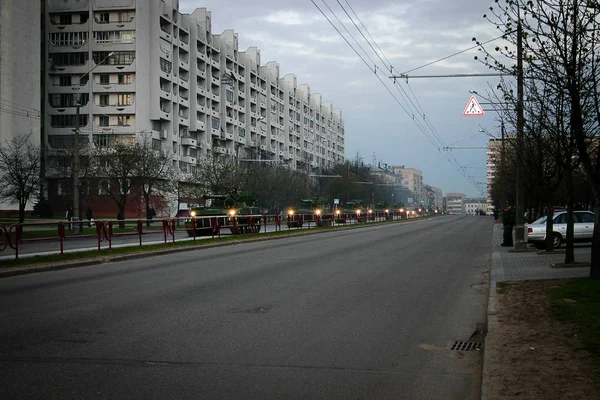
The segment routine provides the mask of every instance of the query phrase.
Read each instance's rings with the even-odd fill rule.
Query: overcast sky
[[[488,135],[478,132],[482,128],[495,135],[499,135],[497,114],[491,111],[480,117],[463,117],[462,113],[471,95],[468,90],[473,89],[485,96],[490,86],[496,87],[499,77],[455,78],[416,78],[402,81],[396,89],[389,78],[389,71],[378,70],[378,74],[409,112],[404,111],[375,76],[309,0],[202,0],[180,0],[180,12],[189,14],[197,7],[205,7],[212,12],[213,33],[217,34],[226,29],[234,29],[239,35],[239,51],[255,45],[260,49],[262,65],[271,60],[279,62],[281,75],[295,73],[299,83],[309,84],[312,93],[320,93],[336,107],[341,109],[345,126],[346,158],[355,160],[357,153],[370,165],[374,160],[391,165],[403,165],[421,170],[424,182],[448,192],[461,192],[471,196],[479,196],[479,190],[443,157],[452,155],[477,182],[485,182],[486,149],[459,149],[455,147],[480,147],[487,146]],[[499,36],[499,31],[482,18],[494,1],[454,0],[347,0],[392,65],[396,73],[404,72],[473,46],[472,37],[485,41]],[[441,75],[491,72],[472,57],[479,53],[473,50],[413,72],[408,75]],[[339,5],[337,0],[325,0],[375,63],[382,64]],[[415,120],[430,134],[429,123],[446,147],[454,147],[450,150],[437,149],[439,142],[434,146],[417,126]],[[321,0],[314,1],[324,11],[360,53],[359,49]],[[402,98],[400,87],[410,96],[415,107],[423,109],[427,121],[411,109],[413,105]],[[350,14],[354,18],[345,0],[338,0]],[[363,55],[368,64],[373,64]]]

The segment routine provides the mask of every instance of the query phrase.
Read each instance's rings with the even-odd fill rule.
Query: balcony
[[[220,64],[218,60],[215,60],[211,58],[210,62],[212,67],[214,67],[220,69]]]
[[[196,108],[197,111],[202,113],[206,114],[206,107],[201,105],[197,105]]]
[[[93,109],[94,114],[116,115],[123,114],[135,114],[135,103],[127,105],[120,105],[116,104],[108,105],[102,105],[94,104]]]
[[[213,152],[219,154],[227,154],[227,149],[224,147],[213,147]]]
[[[196,159],[195,157],[185,156],[181,156],[180,159],[180,161],[185,162],[189,164],[195,165],[196,163]]]
[[[219,102],[220,100],[220,96],[217,94],[212,93],[211,92],[210,97],[213,101]]]
[[[184,146],[194,146],[194,148],[197,144],[197,140],[192,138],[188,136],[189,137],[182,137],[181,140],[181,144]]]
[[[205,79],[206,79],[206,73],[205,71],[198,68],[197,71],[197,76],[202,78]]]
[[[179,104],[187,108],[190,106],[188,98],[180,97],[179,100]]]
[[[203,96],[206,96],[206,89],[200,86],[198,86],[197,89],[197,94],[199,94]]]
[[[96,93],[112,93],[131,92],[135,92],[135,83],[123,84],[114,83],[102,84],[94,81],[93,86],[93,91]]]
[[[241,99],[246,99],[246,95],[244,91],[238,91],[238,97]]]
[[[213,85],[220,86],[220,81],[218,77],[212,76],[211,78],[211,82]]]
[[[93,31],[104,31],[127,30],[136,30],[135,19],[133,16],[131,18],[125,19],[120,19],[122,20],[116,19],[110,20],[106,22],[100,22],[95,17],[93,20]]]

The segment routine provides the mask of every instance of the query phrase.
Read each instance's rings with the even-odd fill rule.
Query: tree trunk
[[[545,248],[547,252],[552,252],[554,251],[553,242],[553,216],[554,210],[552,205],[550,204],[547,209],[546,232]]]
[[[568,164],[566,177],[567,197],[567,228],[566,241],[565,264],[570,264],[575,262],[574,253],[574,245],[573,241],[574,237],[573,210],[574,206],[573,195],[573,172],[570,164]]]
[[[123,229],[124,227],[125,229],[125,224],[124,220],[125,218],[124,214],[125,210],[125,205],[123,204],[119,204],[118,207],[118,211],[117,220],[119,220],[119,228]]]
[[[18,213],[19,223],[23,223],[24,222],[25,214],[25,210],[26,202],[20,201],[19,202],[19,208]]]
[[[594,212],[596,216],[594,227],[593,239],[592,240],[591,260],[590,277],[593,278],[600,278],[600,221],[597,219],[600,214],[600,203],[599,199],[594,199]]]
[[[148,192],[144,190],[145,194],[145,208],[147,223],[146,221],[147,226],[151,226],[149,225],[151,224],[149,220],[150,218],[150,202],[149,204],[150,194],[151,188],[148,188]]]

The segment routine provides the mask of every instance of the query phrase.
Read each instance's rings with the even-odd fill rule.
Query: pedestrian
[[[513,247],[513,238],[512,233],[513,227],[515,223],[515,217],[514,210],[510,204],[507,204],[507,207],[503,211],[502,219],[503,225],[503,242],[500,246],[507,247]]]
[[[91,207],[88,206],[87,210],[86,211],[86,217],[88,220],[88,226],[91,227],[92,225],[93,217],[93,213]]]
[[[147,220],[147,226],[150,226],[151,222],[151,221],[156,214],[156,213],[153,207],[149,208],[146,214]]]
[[[66,214],[66,218],[68,222],[69,231],[70,230],[72,230],[72,226],[71,222],[73,217],[73,208],[70,206],[68,206]]]

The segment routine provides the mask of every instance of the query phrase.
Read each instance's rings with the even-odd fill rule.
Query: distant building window
[[[215,117],[213,117],[212,120],[212,129],[218,130],[219,128],[220,130],[220,119]]]
[[[109,104],[109,95],[106,95],[104,94],[99,96],[99,106],[108,106]]]
[[[118,125],[121,126],[130,126],[131,124],[129,115],[119,115],[117,121]]]
[[[61,14],[59,17],[59,24],[62,25],[71,25],[72,23],[72,18],[71,14]]]
[[[238,133],[239,137],[244,138],[245,136],[245,129],[240,127]]]
[[[170,74],[172,70],[172,63],[162,58],[160,58],[160,67],[162,71],[168,74]]]
[[[108,145],[108,136],[104,134],[100,135],[94,135],[94,141],[97,147],[107,147]]]
[[[99,76],[99,83],[102,85],[108,85],[110,82],[110,76],[105,74]]]
[[[99,121],[98,125],[102,127],[108,127],[109,125],[109,117],[107,116],[99,116]]]
[[[118,77],[118,84],[122,85],[125,84],[131,84],[132,82],[132,78],[131,74],[119,74]]]
[[[233,99],[234,95],[233,91],[227,90],[226,91],[226,100],[229,102],[233,102]]]

